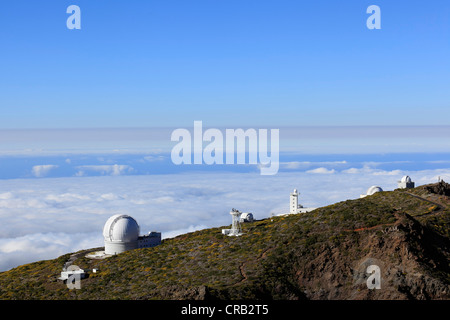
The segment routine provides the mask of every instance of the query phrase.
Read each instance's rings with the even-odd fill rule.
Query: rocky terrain
[[[244,224],[244,234],[239,237],[229,237],[221,234],[222,227],[202,230],[165,240],[159,247],[133,250],[102,260],[87,259],[84,255],[99,248],[68,254],[53,260],[41,261],[25,265],[0,273],[0,299],[267,299],[301,299],[324,300],[361,299],[377,300],[382,299],[450,299],[450,184],[441,183],[388,192],[380,192],[362,199],[344,201],[303,214],[275,217]],[[81,281],[81,289],[70,289],[58,279],[63,266],[69,259],[82,269],[99,269]],[[380,268],[381,289],[367,289],[368,265],[376,265]]]

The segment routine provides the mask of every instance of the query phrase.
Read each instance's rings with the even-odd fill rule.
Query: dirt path
[[[242,279],[235,284],[236,285],[241,283],[245,281],[247,281],[248,278],[246,273],[245,270],[246,263],[249,261],[245,261],[240,264],[239,269]],[[271,248],[266,248],[262,253],[256,260],[256,262],[257,262],[262,259],[265,258],[267,253]]]
[[[437,206],[438,208],[438,210],[427,213],[420,215],[415,216],[417,217],[422,217],[430,215],[438,214],[442,213],[443,210],[444,212],[444,208],[442,204],[435,202],[417,195],[407,192],[404,193],[406,194],[413,197],[430,203]]]
[[[65,263],[63,266],[63,269],[66,269],[74,263],[76,259],[80,258],[81,257],[87,253],[84,251],[81,252],[73,254],[71,254],[69,258]]]
[[[243,278],[237,283],[241,283],[247,280],[248,279],[244,269],[245,263],[244,261],[239,267],[240,273]]]
[[[364,227],[351,230],[343,230],[346,231],[352,231],[357,232],[362,231],[375,229],[381,226],[391,226],[395,224],[396,223],[392,223],[388,224],[380,224],[375,226],[369,227]]]

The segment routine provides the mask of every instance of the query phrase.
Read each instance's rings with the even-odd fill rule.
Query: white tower
[[[229,236],[230,235],[238,236],[241,235],[241,231],[240,220],[241,213],[239,210],[232,208],[231,212],[230,210],[230,215],[232,215],[232,224],[231,228],[229,232]]]
[[[298,194],[297,189],[293,189],[295,190],[291,193],[290,194],[290,212],[291,214],[295,214],[297,213],[298,203]]]
[[[290,194],[290,213],[292,214],[296,214],[300,211],[297,210],[304,207],[303,206],[298,204],[298,198],[299,192],[298,194],[297,189],[293,189],[295,190]]]

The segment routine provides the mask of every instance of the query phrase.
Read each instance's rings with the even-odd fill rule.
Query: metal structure
[[[240,219],[241,213],[239,210],[232,208],[231,212],[230,210],[230,215],[232,215],[232,224],[229,235],[238,236],[242,234],[241,231]]]
[[[230,236],[239,236],[242,234],[241,229],[241,223],[240,221],[242,212],[234,208],[231,209],[230,214],[232,217],[232,222],[231,229],[222,229],[222,234]]]

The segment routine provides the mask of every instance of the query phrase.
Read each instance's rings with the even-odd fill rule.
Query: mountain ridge
[[[68,289],[65,284],[58,280],[62,267],[72,253],[53,259],[28,264],[0,273],[0,299],[156,299],[165,300],[196,299],[301,299],[324,300],[363,299],[375,300],[432,299],[450,299],[450,198],[446,193],[450,186],[443,181],[415,188],[380,192],[366,198],[342,201],[307,213],[273,217],[243,224],[243,236],[229,237],[221,234],[221,227],[201,230],[164,240],[160,246],[133,250],[102,260],[87,259],[84,254],[98,249],[80,250],[74,264],[86,270],[96,268],[100,271],[81,281],[81,289]],[[381,271],[381,289],[368,289],[366,268],[370,265],[378,265]]]

